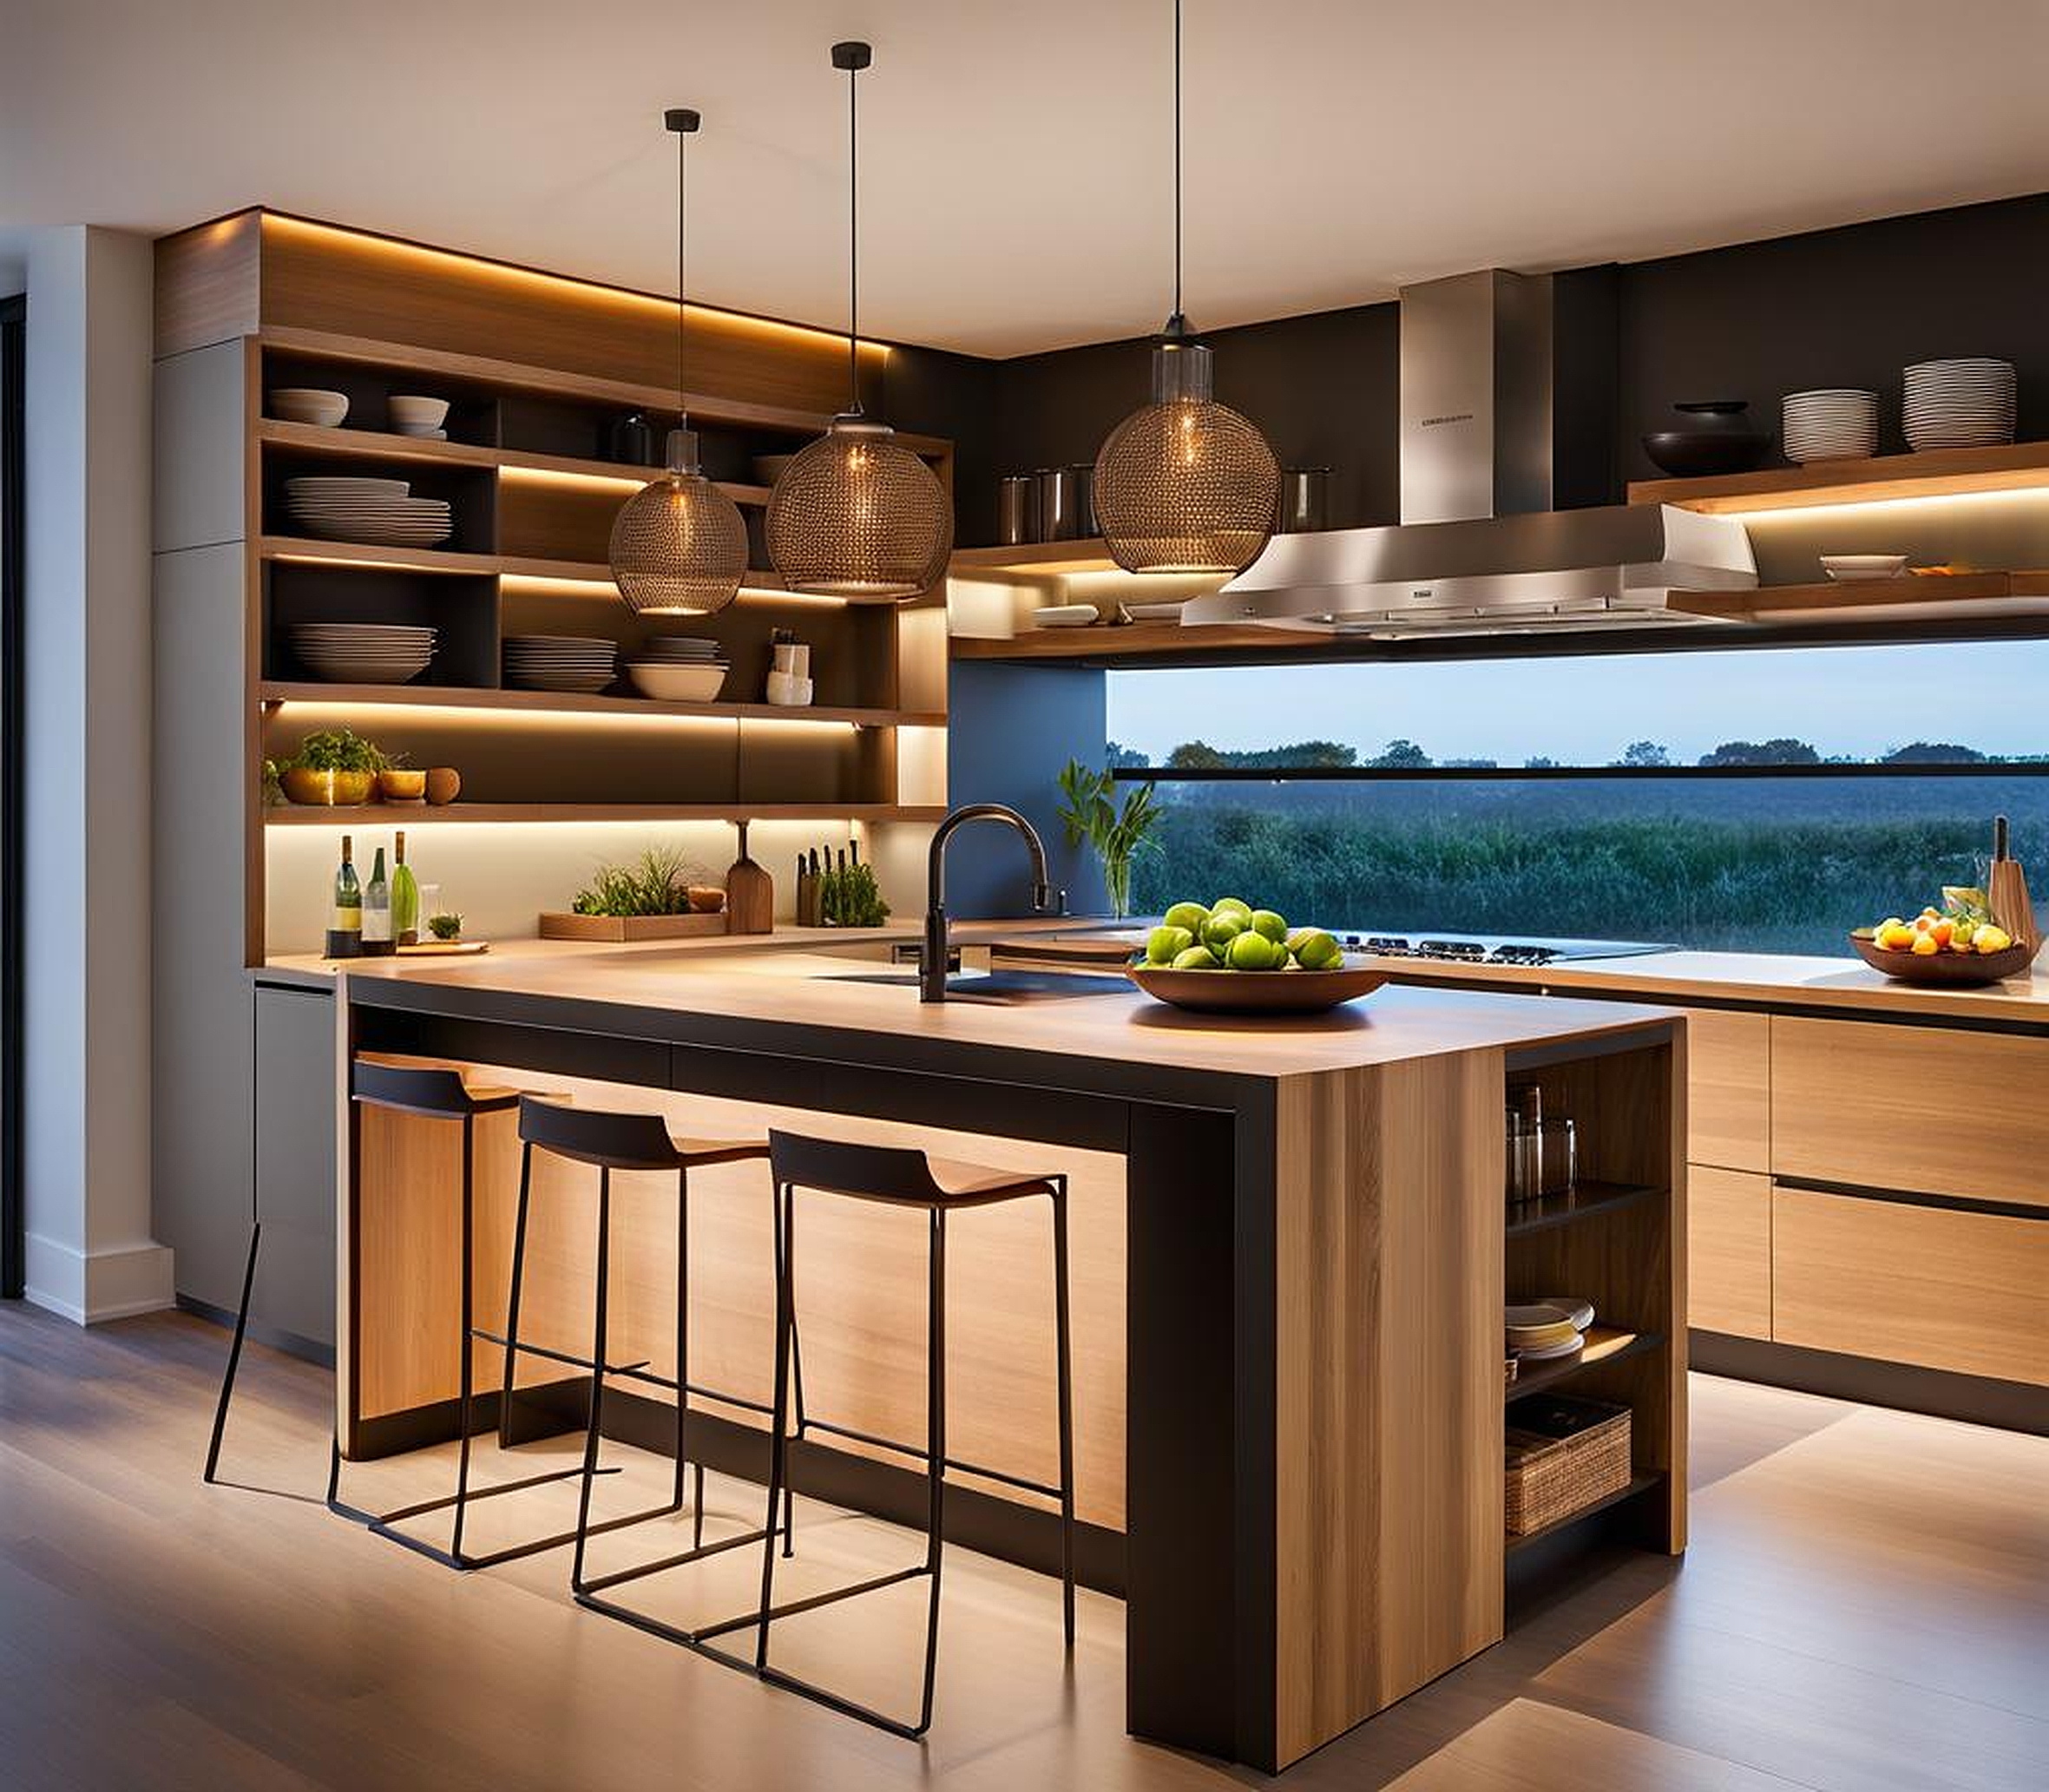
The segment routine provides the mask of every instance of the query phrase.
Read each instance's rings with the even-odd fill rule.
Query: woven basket
[[[1564,1397],[1527,1399],[1510,1408],[1506,1434],[1506,1531],[1519,1537],[1542,1529],[1626,1487],[1631,1477],[1631,1413],[1626,1407]]]

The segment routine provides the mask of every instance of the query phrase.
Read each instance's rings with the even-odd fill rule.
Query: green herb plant
[[[1161,808],[1150,784],[1136,784],[1118,804],[1114,780],[1109,770],[1093,771],[1072,758],[1057,779],[1063,798],[1061,816],[1070,847],[1087,843],[1100,861],[1113,916],[1121,920],[1130,914],[1133,868],[1138,857],[1155,849],[1151,837],[1161,817]]]
[[[653,847],[647,850],[629,865],[601,865],[588,885],[574,898],[573,913],[589,916],[670,916],[689,912],[688,889],[691,883],[710,881],[704,872],[674,848]]]
[[[820,876],[819,918],[826,926],[879,927],[887,920],[891,910],[883,897],[872,869],[865,863],[857,863],[840,869],[828,869]]]
[[[463,919],[460,914],[444,912],[430,916],[427,923],[430,930],[437,940],[451,942],[460,938]]]
[[[296,753],[277,759],[266,759],[263,769],[265,802],[273,804],[284,801],[280,780],[283,772],[298,768],[318,771],[378,772],[401,765],[404,755],[389,756],[378,745],[359,736],[346,725],[334,729],[317,731],[304,737]]]

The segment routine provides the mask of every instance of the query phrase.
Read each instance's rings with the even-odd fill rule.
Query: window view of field
[[[1996,813],[2012,818],[2013,851],[2032,867],[2049,866],[2049,778],[2006,769],[2049,757],[2043,646],[2003,644],[2000,661],[1973,647],[1829,649],[1765,655],[1680,654],[1636,660],[1514,662],[1520,701],[1460,701],[1459,673],[1498,673],[1493,666],[1113,673],[1109,715],[1117,764],[1275,770],[1276,780],[1159,783],[1164,818],[1133,876],[1133,909],[1156,912],[1175,899],[1235,891],[1300,919],[1337,928],[1622,938],[1697,948],[1844,954],[1844,930],[1939,900],[1942,886],[1980,884]],[[1405,771],[1401,780],[1287,780],[1285,767],[1303,765]],[[1660,770],[1704,765],[1813,767],[1783,776],[1658,776]],[[1491,766],[1586,768],[1585,777],[1507,780],[1471,775]],[[1985,772],[1917,776],[1915,766],[1982,762]],[[1828,763],[1886,765],[1884,777],[1827,775]],[[1353,686],[1335,712],[1311,680]],[[2017,659],[2030,689],[2006,688]]]

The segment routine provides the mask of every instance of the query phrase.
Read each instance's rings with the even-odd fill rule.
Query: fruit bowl
[[[1941,951],[1928,955],[1879,948],[1868,935],[1854,931],[1849,935],[1850,945],[1868,966],[1901,981],[1933,987],[1967,988],[1987,986],[2022,973],[2029,968],[2040,948],[2020,942],[1990,954]]]
[[[1295,968],[1260,972],[1225,969],[1183,970],[1138,962],[1126,967],[1129,977],[1150,997],[1186,1010],[1220,1013],[1309,1014],[1323,1012],[1370,993],[1389,980],[1386,972],[1360,967],[1315,971]]]

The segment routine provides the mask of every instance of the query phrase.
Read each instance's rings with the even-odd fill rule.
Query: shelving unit
[[[1547,1525],[1522,1534],[1507,1534],[1504,1539],[1504,1552],[1509,1556],[1553,1536],[1582,1525],[1612,1508],[1661,1487],[1667,1478],[1661,1473],[1635,1474],[1625,1487]]]
[[[1720,591],[1672,594],[1671,607],[1702,618],[1739,624],[1790,627],[1859,621],[1952,623],[1972,620],[2002,622],[2049,615],[2049,572],[2031,570],[1948,575],[1912,575],[1881,581],[1832,581]]]
[[[444,824],[559,824],[634,822],[653,824],[693,822],[733,824],[771,821],[936,822],[946,813],[944,806],[872,804],[608,804],[457,803],[443,806],[373,804],[350,807],[276,806],[265,811],[266,827],[350,827],[368,823],[404,827]]]
[[[1567,1358],[1520,1362],[1516,1381],[1504,1386],[1504,1405],[1557,1386],[1585,1371],[1658,1348],[1665,1340],[1661,1333],[1625,1331],[1597,1324],[1589,1328],[1582,1350]]]
[[[315,682],[266,681],[259,688],[259,700],[267,705],[299,704],[363,709],[378,708],[447,707],[638,719],[661,718],[765,721],[792,725],[834,725],[866,728],[946,725],[945,712],[814,706],[795,708],[752,702],[673,702],[634,696],[591,695],[505,688],[463,688],[426,686],[351,686]]]
[[[1908,499],[2049,489],[2049,441],[1984,447],[1938,450],[1857,460],[1834,461],[1701,479],[1669,479],[1632,482],[1627,489],[1631,503],[1664,503],[1712,514],[1741,514]]]

